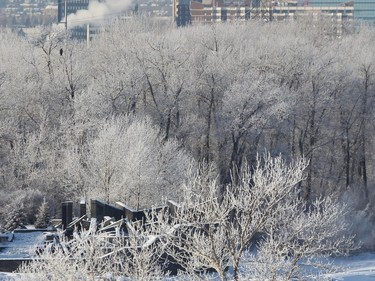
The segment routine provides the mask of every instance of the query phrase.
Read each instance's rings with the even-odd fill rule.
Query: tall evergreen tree
[[[16,208],[10,211],[8,215],[5,220],[5,224],[2,230],[2,231],[6,232],[10,232],[19,227],[24,225],[26,222],[26,217],[24,211],[24,207],[22,203],[19,208]]]
[[[49,215],[49,206],[45,199],[39,208],[38,213],[36,217],[35,227],[38,228],[45,228],[48,226],[50,218]]]

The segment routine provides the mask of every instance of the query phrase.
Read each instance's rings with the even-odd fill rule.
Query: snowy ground
[[[35,250],[37,246],[42,244],[44,240],[43,232],[37,231],[39,232],[33,232],[15,233],[13,242],[6,242],[0,243],[0,259],[8,259],[12,260],[30,258],[35,256]],[[0,272],[0,281],[10,281],[17,280],[17,275],[10,273],[4,273]]]
[[[336,265],[344,267],[344,271],[329,276],[334,280],[347,281],[368,281],[370,280],[375,281],[375,253],[364,253],[356,256],[344,257],[334,259]]]
[[[3,259],[7,258],[12,259],[23,258],[27,258],[31,257],[35,255],[35,250],[37,246],[42,244],[44,240],[43,232],[26,232],[22,233],[15,233],[13,241],[9,243],[5,242],[6,243],[0,243],[0,258]]]
[[[12,281],[17,279],[16,276],[16,274],[6,273],[1,273],[0,271],[0,281]]]
[[[325,275],[335,281],[368,281],[372,280],[375,281],[375,253],[363,253],[358,255],[354,255],[347,257],[340,257],[335,259],[334,264],[340,268],[343,270],[335,274]],[[25,232],[23,233],[15,233],[13,242],[8,243],[6,242],[0,243],[0,259],[8,259],[29,258],[35,255],[36,246],[42,244],[44,240],[43,232]],[[12,273],[6,273],[0,272],[0,281],[16,281],[18,274]]]
[[[341,272],[336,273],[328,276],[329,277],[336,281],[375,281],[375,253],[365,253],[354,256],[337,258],[336,257],[335,264],[346,269]],[[0,281],[17,281],[17,274],[11,273],[0,273]]]

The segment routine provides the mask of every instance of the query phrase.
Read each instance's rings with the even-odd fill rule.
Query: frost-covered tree
[[[43,29],[37,36],[22,38],[7,29],[0,29],[0,187],[2,193],[11,194],[17,190],[37,190],[59,201],[91,192],[106,198],[104,190],[124,190],[129,203],[141,206],[148,203],[137,197],[150,191],[150,181],[156,179],[161,195],[179,193],[173,182],[179,182],[180,173],[172,173],[171,164],[180,162],[169,151],[186,151],[197,161],[208,161],[218,170],[220,184],[227,184],[240,179],[233,171],[233,166],[254,165],[257,154],[267,149],[273,156],[282,153],[287,160],[303,157],[309,160],[304,197],[311,203],[322,194],[337,196],[347,192],[357,198],[355,206],[371,216],[374,203],[374,175],[370,172],[375,166],[375,157],[370,153],[375,149],[373,119],[374,61],[373,28],[359,27],[355,33],[347,33],[338,38],[329,29],[327,23],[313,23],[308,21],[267,23],[255,21],[218,23],[214,25],[198,25],[178,30],[164,23],[135,17],[126,21],[118,20],[105,27],[105,31],[97,35],[88,49],[82,44],[66,37],[65,31],[49,28]],[[138,120],[147,120],[155,127],[149,131],[158,135],[153,139],[146,135],[145,142],[156,144],[143,150],[143,141],[132,142],[140,155],[167,155],[156,160],[152,158],[136,162],[134,153],[123,166],[127,176],[120,180],[118,171],[110,180],[98,166],[118,169],[111,161],[123,161],[107,155],[114,154],[114,147],[125,150],[115,138],[111,153],[98,151],[105,139],[104,127],[110,120],[129,115]],[[154,169],[148,162],[167,166]],[[130,161],[143,164],[129,166]],[[146,197],[152,199],[155,190]],[[130,183],[126,187],[120,181]],[[144,173],[149,168],[153,173]]]
[[[162,280],[162,265],[159,265],[159,255],[161,252],[157,244],[144,244],[147,239],[147,233],[129,233],[129,238],[119,237],[120,229],[116,230],[117,235],[109,236],[108,233],[98,233],[94,231],[95,227],[92,225],[91,229],[80,233],[75,232],[72,240],[66,240],[62,235],[58,244],[51,244],[46,247],[43,252],[30,263],[24,265],[18,270],[21,274],[19,280],[45,281],[76,280],[119,280],[126,279],[143,281],[146,280]]]
[[[109,239],[108,234],[96,232],[94,226],[89,230],[74,234],[72,240],[63,242],[53,251],[46,250],[39,258],[22,268],[23,276],[29,280],[59,280],[63,278],[92,280],[125,277],[135,280],[157,280],[165,278],[162,268],[165,257],[169,262],[180,265],[185,272],[178,278],[193,280],[197,278],[209,279],[213,269],[220,280],[279,280],[302,279],[313,276],[312,266],[329,271],[328,264],[319,263],[318,258],[345,253],[352,248],[352,237],[342,236],[348,226],[343,215],[346,207],[329,198],[317,199],[312,205],[306,205],[300,194],[298,184],[304,178],[303,173],[307,163],[302,159],[289,165],[279,157],[274,159],[267,155],[258,160],[258,165],[251,174],[247,168],[239,173],[241,180],[235,185],[226,186],[223,194],[217,193],[220,189],[214,178],[207,177],[202,171],[211,171],[206,167],[197,173],[193,172],[183,191],[184,200],[172,207],[169,212],[152,212],[145,223],[127,224],[128,233],[126,237],[114,236]],[[257,252],[250,252],[251,246],[257,246]]]
[[[90,141],[84,151],[76,152],[67,155],[69,163],[73,162],[73,166],[66,167],[70,173],[78,182],[82,177],[84,184],[82,192],[93,198],[101,198],[107,201],[121,201],[135,208],[154,206],[162,203],[164,198],[177,199],[180,195],[179,187],[185,177],[185,171],[192,162],[191,157],[184,150],[180,149],[178,142],[173,140],[164,141],[159,135],[159,131],[149,119],[140,120],[135,117],[114,118],[103,123],[99,129],[98,135]]]
[[[234,168],[240,169],[242,164],[246,161],[244,154],[257,147],[257,140],[260,133],[268,127],[270,122],[276,122],[288,114],[288,105],[286,101],[290,100],[291,96],[284,88],[279,85],[272,82],[275,77],[271,75],[257,74],[251,71],[243,73],[242,79],[232,84],[224,94],[223,101],[223,122],[227,124],[225,132],[226,138],[231,140],[231,146],[228,150],[228,158],[226,181],[236,180],[237,175],[233,174]],[[249,138],[254,141],[249,144]],[[252,77],[251,81],[248,77]]]
[[[37,213],[36,218],[35,224],[34,224],[36,228],[46,228],[50,222],[49,206],[48,202],[45,201],[45,198],[43,202],[40,206]]]
[[[8,213],[5,217],[4,222],[2,229],[3,232],[10,232],[19,227],[23,227],[27,222],[24,208],[23,204],[22,204],[17,207],[10,210],[6,210],[8,211]]]
[[[248,168],[241,170],[239,183],[225,187],[223,195],[219,193],[220,189],[215,180],[202,182],[199,176],[194,177],[185,187],[184,200],[169,214],[154,214],[152,221],[157,221],[155,228],[169,255],[190,274],[206,272],[213,268],[222,280],[241,280],[240,266],[245,261],[244,257],[253,246],[257,246],[260,253],[253,258],[264,267],[264,252],[272,262],[272,254],[284,261],[285,273],[279,263],[271,274],[278,280],[285,274],[290,278],[303,278],[307,276],[300,264],[301,260],[333,254],[343,254],[352,248],[352,237],[343,236],[348,226],[343,215],[346,208],[330,198],[318,199],[311,205],[307,205],[301,197],[299,183],[304,179],[303,172],[308,164],[302,159],[289,165],[280,157],[273,158],[266,154],[263,158],[259,158],[253,174]],[[256,275],[258,268],[250,264],[245,278],[265,279],[267,275]],[[269,253],[269,243],[279,244],[273,253]],[[233,276],[227,271],[228,267],[233,268]]]
[[[0,211],[0,220],[4,226],[11,216],[10,214],[13,213],[13,214],[18,213],[22,219],[22,224],[33,224],[35,219],[35,214],[37,213],[39,205],[40,205],[43,199],[43,195],[40,191],[32,189],[26,189],[24,190],[11,190],[7,193],[3,193],[0,199],[0,204],[3,206]]]

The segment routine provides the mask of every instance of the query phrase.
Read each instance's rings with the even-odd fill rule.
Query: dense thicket
[[[210,170],[209,166],[201,164],[200,173],[191,174],[182,189],[184,201],[174,205],[169,211],[160,209],[147,212],[145,222],[126,222],[126,236],[119,236],[122,231],[118,226],[113,233],[96,231],[95,220],[88,230],[74,231],[72,239],[59,238],[61,245],[51,244],[47,245],[43,253],[30,263],[21,267],[22,276],[21,280],[97,280],[127,280],[219,280],[223,281],[274,280],[325,280],[330,279],[327,274],[336,270],[329,262],[330,255],[343,255],[354,248],[352,236],[348,235],[348,224],[344,215],[349,210],[345,204],[341,204],[330,196],[307,202],[299,194],[299,184],[303,178],[307,162],[301,158],[288,165],[281,157],[272,158],[268,153],[257,159],[257,165],[251,169],[247,166],[240,170],[237,182],[221,188],[219,183],[214,179],[210,179],[204,171]],[[172,278],[166,277],[172,272],[179,275]]]
[[[375,57],[374,46],[375,34],[372,29],[360,28],[355,32],[338,37],[327,32],[326,26],[315,23],[271,23],[253,22],[194,26],[178,29],[153,22],[135,19],[124,22],[115,22],[93,40],[90,48],[66,38],[64,31],[44,30],[34,38],[21,38],[7,30],[0,30],[0,189],[2,194],[25,190],[37,190],[54,200],[90,195],[109,200],[117,198],[134,207],[160,203],[164,197],[178,198],[180,186],[190,165],[202,161],[213,163],[219,174],[221,184],[237,180],[236,172],[245,162],[252,166],[259,152],[269,151],[273,155],[282,154],[287,160],[302,156],[309,161],[306,180],[303,185],[305,200],[312,200],[319,194],[333,194],[350,199],[369,216],[374,202],[374,142]]]

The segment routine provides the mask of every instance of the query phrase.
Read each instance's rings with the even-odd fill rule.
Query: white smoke
[[[97,25],[101,24],[106,20],[111,17],[118,15],[125,10],[131,5],[132,0],[107,0],[100,2],[94,0],[89,3],[87,10],[80,10],[73,14],[68,15],[67,21],[68,25],[68,28],[72,28],[78,26],[89,24]]]

